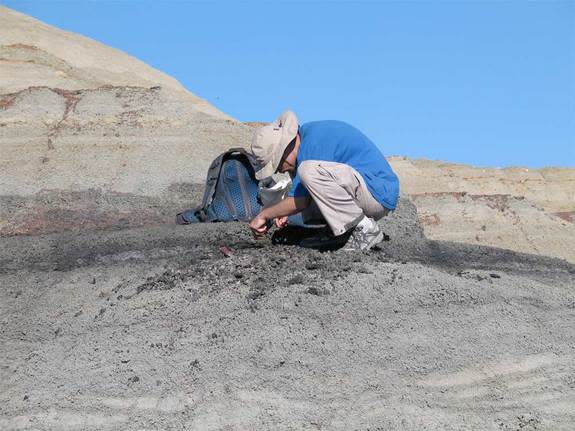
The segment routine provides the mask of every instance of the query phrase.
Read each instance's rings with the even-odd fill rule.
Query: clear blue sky
[[[321,119],[342,119],[358,127],[379,144],[386,155],[405,155],[488,166],[575,166],[575,1],[519,1],[291,2],[255,2],[101,1],[93,2],[0,0],[4,5],[33,16],[52,25],[87,36],[124,51],[177,78],[185,87],[241,121],[270,121],[285,108],[292,108],[303,122]]]

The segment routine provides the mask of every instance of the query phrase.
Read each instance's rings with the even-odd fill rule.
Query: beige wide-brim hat
[[[261,168],[255,173],[256,179],[261,180],[272,176],[278,168],[285,149],[296,136],[298,131],[298,121],[296,115],[290,111],[285,111],[273,122],[257,129],[254,134],[251,147],[251,151]]]

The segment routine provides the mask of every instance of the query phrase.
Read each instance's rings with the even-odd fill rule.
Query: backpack
[[[218,156],[211,164],[208,170],[205,189],[201,206],[195,209],[189,209],[176,215],[176,224],[186,224],[202,222],[248,221],[257,215],[263,207],[258,198],[258,181],[255,177],[255,167],[257,163],[254,157],[243,148],[232,148]]]

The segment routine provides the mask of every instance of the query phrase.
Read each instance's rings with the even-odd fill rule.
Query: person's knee
[[[313,179],[317,176],[319,163],[316,161],[310,160],[306,160],[301,163],[298,167],[298,173],[303,184],[306,185],[310,184]]]

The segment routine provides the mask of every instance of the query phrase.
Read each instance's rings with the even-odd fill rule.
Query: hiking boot
[[[383,241],[384,237],[376,221],[371,218],[364,216],[353,230],[349,239],[343,248],[343,250],[351,251],[362,250],[368,250]]]

